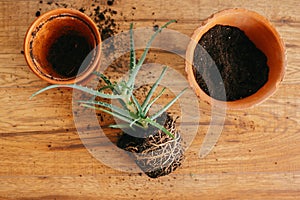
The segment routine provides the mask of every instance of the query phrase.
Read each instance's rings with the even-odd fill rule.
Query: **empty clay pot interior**
[[[197,35],[194,39],[198,42],[203,34],[213,27],[218,24],[223,25],[228,25],[237,27],[245,32],[245,33],[249,38],[267,57],[267,63],[269,67],[269,75],[268,82],[260,89],[254,94],[248,97],[235,101],[227,102],[227,108],[241,108],[250,107],[262,101],[273,93],[283,78],[284,73],[285,69],[285,57],[284,46],[277,32],[276,31],[265,18],[256,13],[242,9],[241,10],[237,9],[238,10],[227,10],[223,12],[218,13],[211,18],[203,27],[199,29],[198,33],[194,33]],[[202,95],[205,95],[203,91],[201,91]],[[220,101],[215,100],[217,104]]]
[[[30,42],[30,55],[35,65],[37,70],[45,76],[51,76],[47,78],[56,79],[58,80],[71,79],[75,77],[63,77],[59,74],[56,73],[51,64],[48,60],[47,57],[49,50],[55,41],[62,36],[71,34],[83,37],[87,41],[90,48],[92,50],[97,46],[98,42],[95,34],[90,26],[86,22],[79,18],[70,14],[61,14],[52,16],[45,21],[41,20],[43,22],[37,25],[35,29],[32,33],[32,38]],[[85,63],[81,66],[87,69],[92,62],[96,53],[97,52],[92,52],[84,62]],[[86,70],[82,70],[81,73],[82,73]]]

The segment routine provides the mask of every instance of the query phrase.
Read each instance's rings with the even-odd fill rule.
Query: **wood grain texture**
[[[35,18],[35,12],[41,9],[41,13],[57,7],[53,5],[49,6],[45,0],[42,4],[37,0],[24,0],[16,1],[0,0],[0,148],[0,199],[154,199],[297,199],[300,195],[300,128],[299,124],[300,114],[300,53],[300,6],[297,0],[270,1],[244,0],[213,0],[170,0],[166,1],[158,0],[147,1],[135,0],[116,0],[113,6],[107,6],[106,1],[100,0],[95,4],[118,11],[114,18],[119,27],[119,32],[128,30],[130,22],[134,22],[135,27],[143,27],[163,24],[170,19],[177,19],[178,23],[174,24],[169,28],[190,36],[203,20],[215,12],[226,8],[241,7],[253,10],[267,17],[276,28],[285,42],[288,60],[285,78],[275,94],[266,101],[254,108],[238,111],[227,111],[224,128],[221,137],[213,150],[207,157],[200,159],[198,154],[203,139],[210,125],[211,107],[199,100],[201,118],[197,123],[199,127],[197,134],[186,153],[186,159],[181,167],[171,175],[157,179],[151,179],[142,174],[119,171],[107,166],[92,156],[78,136],[72,111],[72,89],[59,89],[48,91],[30,100],[30,95],[47,84],[35,76],[28,68],[21,52],[24,38],[27,28]],[[178,72],[185,76],[183,59],[167,52],[152,49],[148,61],[168,65]],[[69,3],[73,8],[88,7],[95,1],[89,0],[54,1]],[[118,72],[108,68],[109,75],[116,77],[122,75],[122,70]],[[106,134],[114,138],[116,133],[108,130]],[[163,101],[167,101],[170,97],[165,96]],[[102,117],[107,120],[107,116]]]

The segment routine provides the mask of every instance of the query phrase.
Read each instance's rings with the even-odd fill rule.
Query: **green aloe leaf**
[[[159,83],[165,74],[165,73],[167,69],[167,67],[164,67],[159,77],[153,85],[147,95],[142,105],[142,110],[146,110],[145,109],[147,106],[152,97],[154,92],[158,86]]]
[[[159,33],[170,24],[176,22],[176,20],[171,20],[158,29],[151,37],[147,44],[145,49],[138,63],[137,63],[135,68],[131,71],[130,76],[128,82],[128,87],[133,88],[134,82],[139,70],[144,62],[151,45],[154,40],[158,34]]]
[[[164,87],[161,91],[158,96],[153,99],[149,104],[148,103],[146,107],[143,111],[144,115],[146,115],[153,104],[161,97],[164,92],[166,88]]]
[[[75,84],[71,84],[73,85],[51,85],[44,88],[38,91],[32,95],[31,96],[30,98],[32,98],[37,95],[41,93],[50,89],[57,88],[65,87],[70,88],[76,89],[87,93],[92,95],[97,96],[108,99],[121,99],[124,97],[121,95],[116,95],[106,94],[98,91],[91,88],[90,88],[83,86]]]
[[[136,63],[136,59],[135,48],[133,34],[133,23],[131,23],[130,26],[130,69],[131,71],[134,67],[135,69]]]
[[[142,114],[142,108],[138,101],[134,95],[132,95],[132,99],[137,109],[138,113]]]
[[[131,124],[133,122],[136,124],[133,124],[139,127],[143,128],[142,126],[135,122],[134,121],[134,120],[128,118],[115,112],[110,111],[100,107],[92,106],[88,104],[82,104],[83,107],[91,108],[93,109],[102,111],[115,117],[129,124]]]
[[[111,85],[105,85],[107,86],[103,86],[103,87],[98,89],[97,91],[100,92],[104,90],[109,89],[112,91],[114,90],[114,87]]]
[[[186,88],[183,90],[172,100],[159,111],[151,116],[150,119],[154,120],[165,112],[167,111],[167,109],[171,107],[178,99],[185,91],[187,88]]]
[[[97,71],[94,71],[93,74],[94,74],[102,79],[107,85],[106,87],[109,87],[114,94],[120,95],[121,93],[121,89],[118,87],[117,86],[119,85],[111,83],[111,81],[103,74]],[[100,89],[101,91],[101,88]]]
[[[83,104],[88,104],[101,106],[109,109],[113,112],[114,112],[128,118],[129,119],[134,119],[138,116],[136,116],[132,113],[129,113],[129,111],[123,109],[117,106],[115,106],[111,104],[103,102],[97,101],[83,101],[79,100],[81,101],[76,101]]]
[[[158,123],[147,117],[145,120],[146,122],[157,128],[161,130],[168,135],[173,138],[175,138],[173,134],[169,132],[166,128]]]
[[[109,79],[103,74],[97,71],[95,71],[92,73],[99,77],[108,85],[113,85]]]

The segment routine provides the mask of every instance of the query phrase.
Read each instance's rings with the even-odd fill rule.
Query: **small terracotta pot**
[[[53,84],[71,84],[76,82],[80,82],[87,79],[93,71],[97,69],[99,65],[101,51],[100,46],[101,40],[97,25],[86,15],[76,10],[68,9],[55,9],[42,15],[34,21],[27,31],[24,42],[24,55],[29,67],[37,76],[46,81]],[[51,46],[61,37],[69,34],[75,34],[83,38],[91,50],[89,54],[89,58],[85,60],[83,65],[86,65],[79,74],[68,77],[61,75],[55,71],[52,65],[49,61],[48,56]]]
[[[278,33],[267,19],[255,12],[239,8],[229,9],[218,12],[210,17],[198,28],[194,32],[191,38],[192,39],[187,48],[186,55],[186,70],[189,83],[199,98],[209,103],[214,106],[222,107],[226,107],[229,109],[243,109],[251,107],[260,103],[272,95],[278,87],[279,83],[283,80],[286,64],[286,54],[284,44]],[[223,101],[217,100],[209,96],[201,89],[196,81],[193,70],[192,62],[194,57],[194,52],[199,40],[201,39],[202,35],[217,24],[222,25],[227,25],[237,27],[242,30],[255,45],[259,49],[266,55],[268,60],[267,63],[269,67],[269,74],[267,83],[252,95],[239,100],[231,101]]]

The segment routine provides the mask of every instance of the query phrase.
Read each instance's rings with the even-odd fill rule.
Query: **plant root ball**
[[[181,164],[184,158],[184,150],[182,144],[182,139],[179,132],[176,128],[175,124],[175,120],[168,114],[166,114],[164,126],[168,131],[174,135],[174,139],[162,131],[157,129],[149,128],[152,133],[147,132],[147,137],[143,138],[134,137],[125,133],[119,138],[117,146],[127,151],[132,153],[136,163],[141,169],[145,174],[152,178],[156,178],[158,177],[167,175],[176,170]]]

